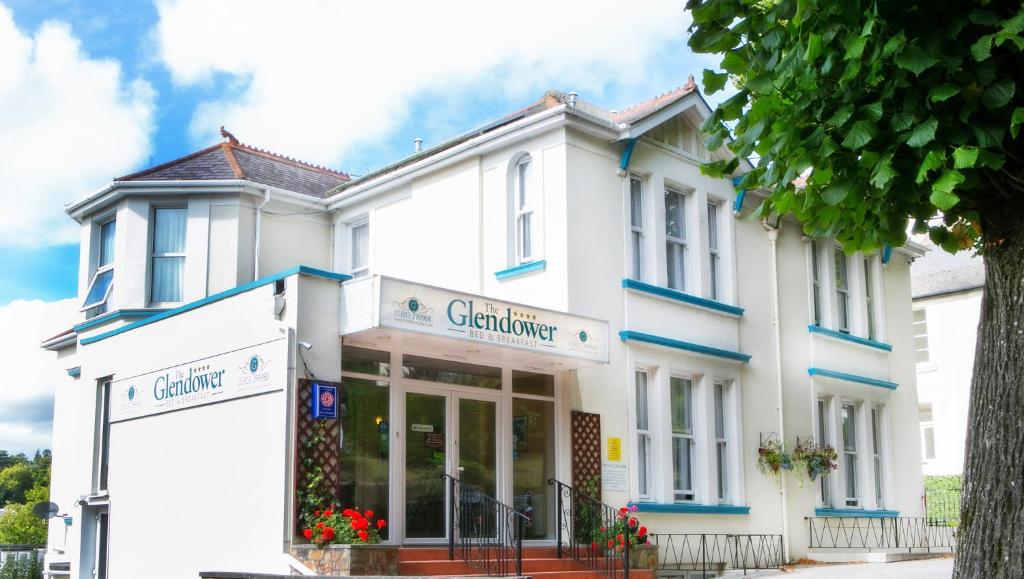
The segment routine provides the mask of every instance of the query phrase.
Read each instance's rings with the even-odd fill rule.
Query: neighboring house
[[[761,195],[701,174],[700,164],[728,153],[706,151],[698,128],[712,111],[691,82],[625,111],[610,112],[555,90],[523,110],[356,179],[238,143],[228,132],[222,144],[120,179],[66,209],[83,228],[79,291],[83,314],[68,331],[45,342],[69,376],[56,387],[52,499],[74,517],[72,526],[52,522],[47,564],[70,564],[72,577],[194,577],[201,569],[288,573],[285,551],[299,541],[293,499],[302,465],[296,462],[311,429],[308,375],[341,388],[317,400],[339,411],[323,453],[325,473],[340,504],[371,509],[388,520],[387,541],[404,545],[445,544],[450,503],[439,477],[452,475],[530,516],[529,545],[553,544],[560,529],[552,479],[581,486],[601,480],[602,500],[612,505],[637,504],[639,518],[656,533],[780,534],[793,557],[808,553],[808,517],[819,515],[868,517],[921,516],[921,489],[909,263],[923,251],[915,244],[878,253],[846,255],[832,239],[807,240],[797,222],[750,219]],[[799,436],[838,448],[840,469],[821,483],[783,486],[757,471],[758,444],[774,433],[791,448]]]
[[[930,244],[930,252],[915,261],[910,269],[913,295],[913,311],[923,470],[925,475],[948,475],[962,473],[973,367],[985,273],[983,260],[972,252],[948,253]]]

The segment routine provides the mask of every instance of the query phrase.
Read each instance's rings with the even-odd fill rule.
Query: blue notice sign
[[[312,417],[315,419],[337,419],[337,386],[318,383],[312,383]]]

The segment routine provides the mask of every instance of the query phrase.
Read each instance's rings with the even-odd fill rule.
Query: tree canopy
[[[710,150],[726,144],[738,158],[708,165],[707,172],[724,176],[738,169],[739,158],[758,157],[755,169],[744,175],[740,187],[767,189],[770,195],[759,211],[795,214],[809,235],[836,237],[849,251],[905,243],[908,218],[914,221],[914,232],[927,233],[948,252],[970,247],[982,240],[979,212],[1024,208],[1024,148],[1018,138],[1024,119],[1024,101],[1014,79],[1024,79],[1020,56],[1024,45],[1024,10],[1020,2],[930,2],[798,0],[688,0],[693,19],[689,44],[697,52],[722,53],[721,71],[704,70],[705,91],[712,95],[732,80],[739,91],[716,108],[704,127]],[[793,184],[806,175],[806,186]]]

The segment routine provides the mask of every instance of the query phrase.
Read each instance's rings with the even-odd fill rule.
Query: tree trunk
[[[1024,222],[1019,211],[1004,207],[981,213],[987,247],[984,253],[985,283],[978,333],[966,441],[962,508],[954,575],[958,579],[1007,579],[1024,577]]]

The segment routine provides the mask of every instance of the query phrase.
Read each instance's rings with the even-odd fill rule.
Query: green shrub
[[[22,554],[7,557],[0,567],[0,579],[42,579],[43,575],[43,564],[41,556],[33,554]]]

